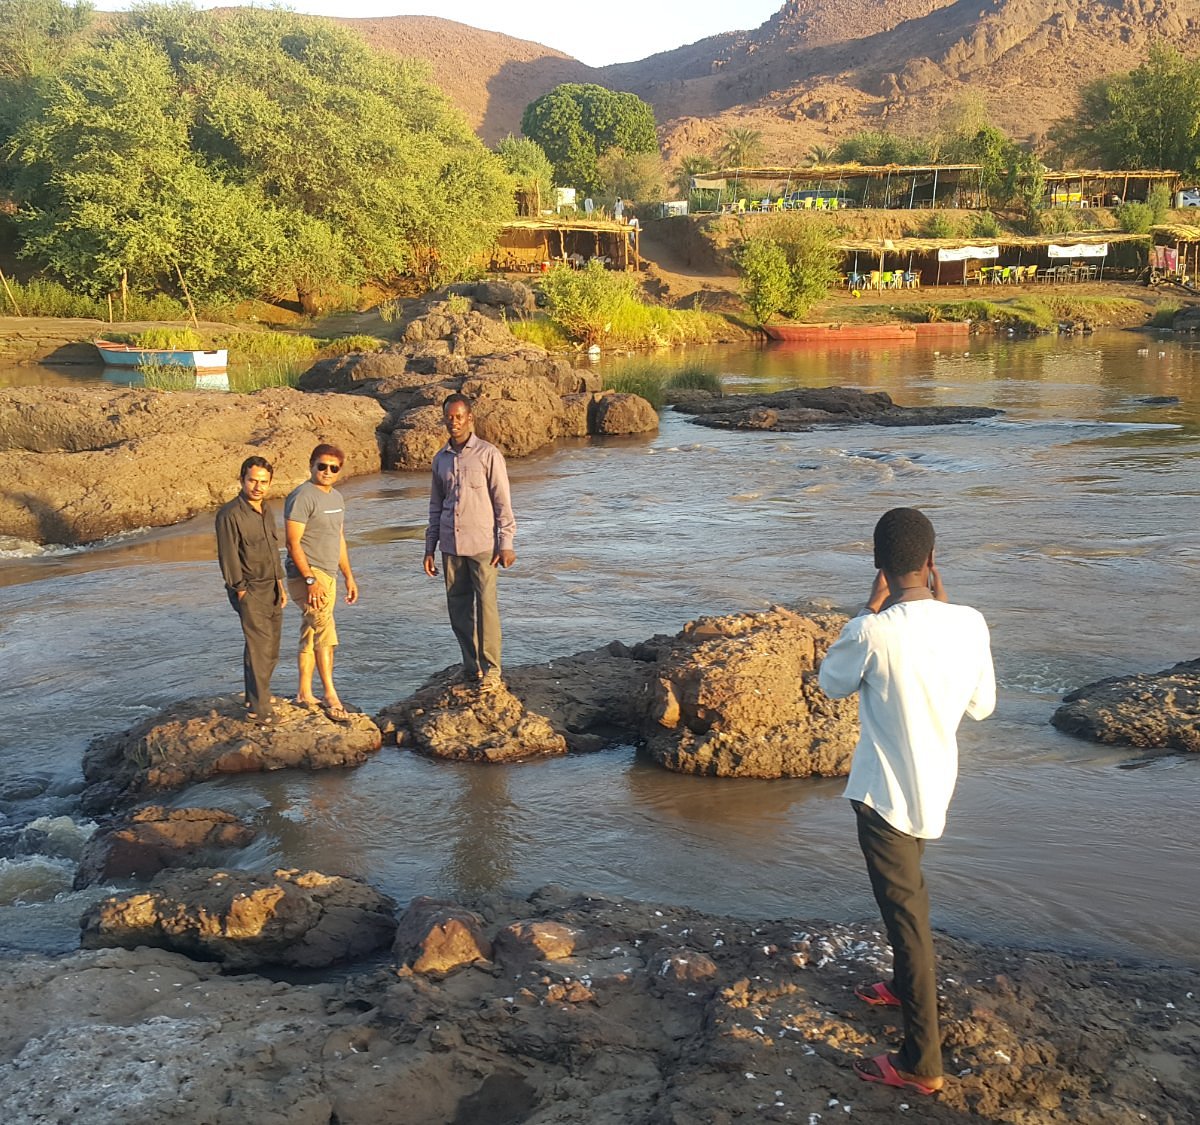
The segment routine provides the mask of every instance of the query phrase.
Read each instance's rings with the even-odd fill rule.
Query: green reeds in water
[[[674,400],[676,391],[701,390],[720,395],[724,389],[720,375],[698,363],[674,371],[671,366],[652,360],[632,360],[604,373],[604,388],[619,392],[636,394],[645,399],[657,410]]]
[[[197,370],[193,367],[170,363],[149,361],[138,365],[137,370],[141,376],[143,385],[148,388],[160,391],[184,391],[196,389]]]

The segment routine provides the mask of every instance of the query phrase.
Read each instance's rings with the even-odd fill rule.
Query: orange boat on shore
[[[783,342],[825,343],[847,341],[861,342],[878,341],[912,341],[947,338],[964,338],[970,335],[970,323],[966,321],[939,321],[935,322],[917,322],[817,324],[771,324],[763,326],[763,331],[770,339]]]

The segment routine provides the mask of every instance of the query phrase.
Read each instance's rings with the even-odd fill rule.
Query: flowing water
[[[713,350],[678,357],[722,373],[728,391],[837,383],[886,390],[904,404],[977,404],[1003,408],[1003,417],[974,425],[889,429],[864,426],[795,434],[712,431],[667,410],[657,435],[573,441],[510,465],[520,560],[500,581],[507,663],[541,661],[620,638],[628,643],[680,627],[690,618],[812,597],[858,606],[871,583],[869,536],[877,515],[895,504],[923,507],[939,529],[939,558],[951,597],[978,606],[990,621],[1000,689],[996,716],[962,726],[962,770],[946,836],[926,852],[936,924],[958,934],[1014,945],[1065,948],[1200,965],[1200,883],[1194,848],[1200,756],[1133,759],[1132,753],[1062,737],[1047,722],[1064,691],[1101,677],[1161,669],[1197,653],[1200,350],[1187,343],[1117,332],[1097,337],[977,344],[955,351],[922,348]],[[742,915],[861,919],[875,914],[838,780],[738,781],[678,777],[638,760],[632,748],[542,763],[490,768],[433,762],[387,747],[368,764],[348,773],[244,775],[203,783],[167,801],[220,806],[253,817],[264,830],[236,864],[306,866],[363,877],[403,902],[416,893],[525,892],[546,882]],[[122,728],[180,697],[240,689],[240,632],[222,594],[209,515],[173,529],[133,535],[80,552],[9,547],[0,564],[0,647],[7,681],[0,702],[0,808],[12,826],[38,818],[21,855],[0,862],[0,947],[50,950],[73,947],[77,914],[96,892],[70,893],[71,858],[89,827],[73,810],[81,754],[90,735]],[[399,472],[346,480],[349,542],[362,602],[339,610],[338,682],[344,698],[369,712],[408,694],[429,672],[456,660],[439,584],[421,574],[427,477]],[[294,669],[285,655],[275,679],[278,694],[294,689]],[[26,368],[0,373],[0,385],[33,378]],[[285,653],[298,625],[288,609]]]

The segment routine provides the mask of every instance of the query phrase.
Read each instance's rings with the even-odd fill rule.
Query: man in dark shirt
[[[245,641],[243,660],[246,704],[251,718],[265,725],[274,719],[270,682],[279,654],[283,610],[287,597],[274,519],[263,508],[273,477],[272,465],[262,456],[248,457],[241,466],[239,495],[220,509],[216,517],[218,557],[229,600],[239,616]]]

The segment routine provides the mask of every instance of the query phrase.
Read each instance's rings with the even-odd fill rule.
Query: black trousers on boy
[[[893,992],[900,1001],[905,1040],[897,1055],[899,1070],[924,1078],[935,1078],[943,1073],[934,955],[929,914],[929,896],[921,868],[925,841],[894,829],[873,808],[854,800],[858,835],[874,895],[893,951],[894,967]]]

